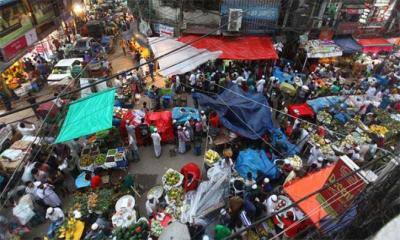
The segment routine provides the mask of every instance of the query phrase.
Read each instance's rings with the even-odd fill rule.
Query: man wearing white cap
[[[276,210],[276,208],[278,204],[278,199],[277,195],[274,194],[272,195],[266,199],[263,203],[266,207],[267,211],[267,215],[274,213]]]
[[[158,134],[158,129],[156,128],[154,128],[154,132],[151,134],[152,142],[153,140],[154,150],[156,158],[159,158],[161,155],[161,137],[159,133]]]
[[[256,86],[258,94],[259,93],[263,93],[264,89],[265,81],[266,83],[265,78],[265,77],[263,74],[261,79],[257,81]]]
[[[307,164],[310,165],[316,162],[317,162],[318,158],[323,156],[321,155],[323,155],[321,150],[320,148],[320,144],[316,143],[310,150],[310,154],[308,159]]]
[[[63,212],[60,208],[56,207],[55,208],[51,207],[50,207],[46,209],[46,214],[45,218],[50,220],[51,222],[51,224],[48,231],[48,236],[52,238],[53,236],[54,238],[55,231],[63,224],[65,217]]]
[[[48,207],[46,211],[46,219],[48,219],[53,223],[62,223],[64,220],[64,215],[63,211],[59,208],[58,207],[52,208],[54,207]]]
[[[186,152],[186,144],[189,140],[189,139],[184,132],[182,126],[178,126],[177,130],[178,138],[178,152],[182,154]]]

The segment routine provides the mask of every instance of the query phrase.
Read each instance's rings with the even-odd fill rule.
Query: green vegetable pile
[[[114,237],[119,240],[139,240],[148,239],[149,233],[149,227],[146,221],[138,221],[137,223],[125,228],[120,227],[115,229],[113,232],[113,237]]]
[[[103,165],[106,161],[106,155],[104,154],[98,154],[96,158],[95,163],[98,165]]]

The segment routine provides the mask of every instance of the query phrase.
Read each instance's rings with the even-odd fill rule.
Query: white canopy
[[[195,69],[200,65],[208,61],[217,59],[222,52],[220,51],[211,52],[205,49],[198,49],[189,45],[178,50],[159,59],[158,60],[159,65],[160,69],[159,73],[163,76],[169,76],[178,74],[182,74],[186,73]],[[156,58],[165,54],[175,49],[182,47],[184,43],[177,41],[177,40],[165,37],[158,37],[154,38],[149,38],[149,43],[152,50]]]

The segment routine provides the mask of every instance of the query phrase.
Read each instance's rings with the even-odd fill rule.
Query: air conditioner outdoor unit
[[[242,20],[243,10],[241,9],[229,9],[228,27],[228,31],[234,32],[238,32],[240,29],[242,24]]]

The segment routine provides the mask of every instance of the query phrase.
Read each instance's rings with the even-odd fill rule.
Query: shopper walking
[[[159,158],[161,155],[161,137],[159,133],[158,134],[158,129],[156,128],[154,128],[154,132],[151,135],[152,141],[153,139],[154,150],[156,158]]]

